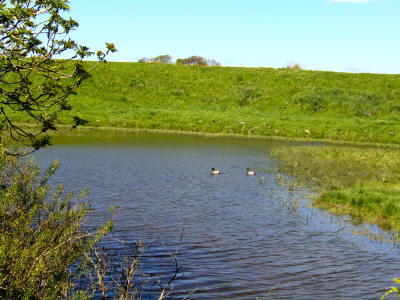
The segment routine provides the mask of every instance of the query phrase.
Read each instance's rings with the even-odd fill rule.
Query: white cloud
[[[364,3],[369,1],[371,0],[327,0],[330,2],[340,2],[345,3],[343,2],[350,3]]]

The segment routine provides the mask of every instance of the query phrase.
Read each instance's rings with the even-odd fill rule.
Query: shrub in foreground
[[[114,253],[106,248],[99,248],[98,243],[112,230],[113,224],[112,218],[104,225],[90,232],[84,228],[86,218],[91,209],[89,204],[83,201],[84,192],[76,197],[71,193],[65,194],[62,184],[53,189],[47,182],[59,166],[56,160],[42,175],[40,168],[31,161],[8,155],[4,149],[0,154],[0,299],[87,299],[100,296],[104,299],[109,296],[121,299],[140,299],[144,287],[151,278],[144,280],[140,268],[142,256],[145,250],[145,244],[140,242],[129,245],[130,251],[125,255]],[[177,265],[177,252],[171,255],[171,261],[175,266],[175,271],[161,281],[156,274],[152,279],[159,292],[157,299],[163,299],[171,295],[173,283],[181,269]]]
[[[12,299],[29,298],[57,298],[67,295],[72,286],[72,274],[68,271],[73,264],[96,244],[112,227],[112,221],[92,232],[85,231],[82,227],[86,216],[90,209],[89,205],[81,201],[83,194],[76,197],[71,193],[64,196],[64,190],[62,185],[58,186],[53,193],[47,182],[58,166],[57,160],[49,167],[43,176],[39,176],[40,170],[33,162],[24,162],[0,152],[0,298]]]

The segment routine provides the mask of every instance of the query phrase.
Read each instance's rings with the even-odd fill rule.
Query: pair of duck
[[[250,168],[246,168],[246,175],[248,176],[252,176],[256,175],[256,172],[253,170],[248,169]],[[219,175],[223,173],[219,170],[217,170],[214,168],[211,169],[211,174],[214,175]]]

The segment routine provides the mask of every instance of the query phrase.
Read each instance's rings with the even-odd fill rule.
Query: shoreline
[[[60,130],[49,132],[50,137],[62,133],[77,131],[112,131],[142,133],[162,134],[171,135],[180,135],[199,136],[212,138],[223,137],[250,139],[257,139],[278,141],[287,142],[313,144],[317,144],[329,146],[337,145],[338,146],[351,146],[358,147],[379,148],[400,149],[400,144],[392,143],[366,142],[352,141],[338,140],[297,137],[274,136],[242,134],[238,133],[221,133],[201,132],[191,131],[173,130],[161,129],[139,128],[111,127],[113,126],[80,126],[77,128],[71,128],[72,125],[60,124],[56,124],[57,128],[62,130]],[[28,123],[16,123],[22,127],[34,127],[36,126]]]

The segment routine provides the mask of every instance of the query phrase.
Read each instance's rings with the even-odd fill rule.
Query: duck
[[[248,176],[252,176],[256,175],[256,172],[253,170],[248,169],[250,168],[246,168],[246,175]]]
[[[214,175],[220,175],[221,174],[220,170],[217,170],[214,168],[211,169],[211,174]]]

